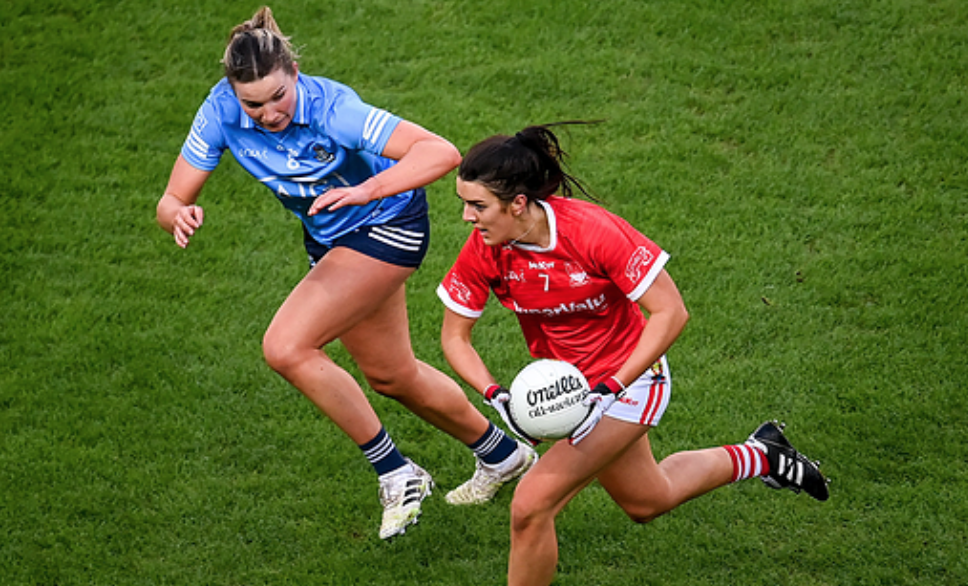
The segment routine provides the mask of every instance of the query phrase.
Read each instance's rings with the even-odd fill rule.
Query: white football
[[[587,416],[591,409],[581,403],[590,390],[586,379],[576,367],[564,361],[543,359],[530,364],[520,371],[513,381],[510,390],[510,398],[507,405],[512,420],[527,434],[535,439],[554,440],[568,437]]]

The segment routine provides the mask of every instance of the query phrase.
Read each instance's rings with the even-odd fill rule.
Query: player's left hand
[[[372,191],[363,184],[351,187],[334,188],[329,190],[317,197],[307,212],[310,217],[322,211],[334,211],[342,207],[350,205],[364,205],[372,201],[373,197]]]
[[[592,410],[586,418],[572,434],[569,440],[571,445],[576,445],[586,437],[599,422],[604,414],[619,397],[624,394],[625,388],[614,376],[596,385],[583,400],[583,405],[592,406]]]

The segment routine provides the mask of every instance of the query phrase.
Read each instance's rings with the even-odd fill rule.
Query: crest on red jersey
[[[564,265],[565,270],[569,276],[571,287],[578,287],[587,284],[589,280],[587,273],[580,264],[572,262],[566,262]]]

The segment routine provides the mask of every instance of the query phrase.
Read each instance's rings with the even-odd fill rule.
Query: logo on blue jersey
[[[323,145],[317,143],[312,146],[312,150],[314,151],[316,160],[324,164],[332,162],[335,158],[335,154],[328,151],[326,149]]]

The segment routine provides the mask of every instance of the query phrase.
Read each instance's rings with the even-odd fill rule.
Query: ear
[[[520,216],[527,209],[528,205],[528,199],[526,195],[522,194],[517,194],[511,202],[509,207],[513,216]]]

